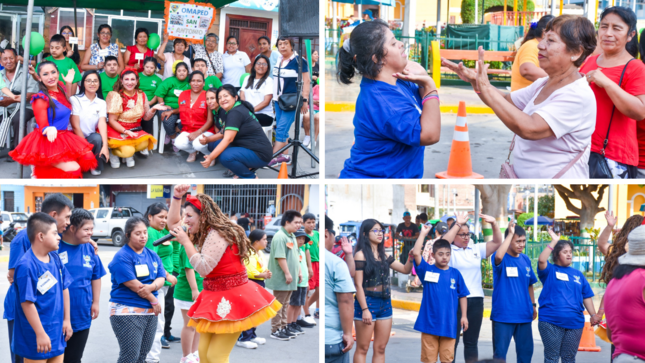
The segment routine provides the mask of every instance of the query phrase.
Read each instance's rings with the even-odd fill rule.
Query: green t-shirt
[[[308,287],[308,282],[309,280],[306,256],[305,252],[302,250],[299,251],[300,255],[300,268],[302,276],[302,282],[298,283],[298,287]],[[295,278],[296,280],[297,278],[297,274]]]
[[[271,243],[271,249],[268,264],[268,269],[272,272],[272,277],[264,282],[268,289],[280,291],[294,291],[297,289],[299,264],[299,256],[300,250],[297,246],[297,242],[295,236],[289,233],[282,227],[274,236]],[[289,272],[293,278],[291,284],[286,284],[285,275],[277,261],[278,258],[284,258],[286,259]]]
[[[82,75],[77,66],[71,58],[65,57],[63,59],[59,60],[54,59],[51,55],[47,57],[46,56],[45,60],[55,63],[59,73],[59,80],[64,83],[63,76],[67,74],[70,69],[74,69],[75,75],[72,83],[79,83],[82,79]],[[36,70],[37,70],[40,63],[36,65]]]
[[[169,230],[165,229],[161,231],[158,231],[152,227],[148,227],[148,239],[146,245],[146,247],[157,253],[161,260],[164,268],[167,274],[172,274],[173,270],[173,247],[172,243],[169,245],[165,245],[163,244],[156,247],[153,246],[153,242],[169,234]],[[171,282],[166,281],[163,286],[171,286]]]
[[[149,102],[155,97],[155,92],[160,84],[162,83],[162,79],[157,75],[153,73],[152,75],[148,76],[143,73],[139,74],[140,78],[139,81],[140,85],[140,89],[145,93]]]
[[[177,278],[177,283],[175,286],[173,297],[179,300],[192,302],[192,295],[191,288],[187,280],[186,275],[186,268],[193,269],[192,265],[190,263],[185,250],[181,244],[178,250],[179,262],[179,274]],[[195,277],[199,292],[201,292],[203,288],[203,278],[195,270]]]
[[[319,232],[315,230],[314,229],[313,234],[314,235],[309,235],[309,236],[311,240],[309,247],[311,262],[319,262]]]
[[[178,109],[178,97],[182,91],[190,89],[190,85],[185,78],[185,81],[180,81],[174,76],[166,79],[159,85],[155,93],[155,95],[163,99],[165,105],[169,106],[174,109]]]
[[[206,78],[205,81],[204,90],[208,90],[212,88],[218,89],[222,86],[222,82],[221,81],[218,77],[213,75]]]
[[[171,243],[173,247],[173,271],[178,273],[179,270],[181,265],[180,258],[180,248],[182,247],[180,243],[176,241],[171,241]]]
[[[101,87],[103,94],[104,99],[107,99],[107,96],[109,92],[113,91],[114,85],[116,83],[118,79],[118,75],[113,77],[114,78],[109,77],[106,72],[101,72],[100,75],[101,83]]]

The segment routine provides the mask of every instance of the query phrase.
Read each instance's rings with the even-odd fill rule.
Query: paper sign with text
[[[206,3],[197,3],[193,1],[185,3],[179,2],[165,1],[165,10],[166,30],[168,35],[168,39],[182,38],[189,42],[197,44],[202,44],[204,36],[207,34],[215,19],[216,10],[213,5]]]

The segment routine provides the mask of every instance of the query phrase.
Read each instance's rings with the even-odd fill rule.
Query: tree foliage
[[[599,207],[604,196],[604,192],[608,187],[608,185],[570,185],[570,189],[563,185],[554,185],[554,187],[565,203],[568,210],[580,216],[580,227],[583,231],[586,228],[592,228],[594,225],[596,215],[601,212],[607,210],[603,207]],[[576,207],[570,200],[579,200],[581,203],[581,207]],[[594,197],[593,192],[598,195]]]
[[[553,195],[543,195],[538,198],[538,214],[541,216],[546,216],[551,218],[555,210],[555,200]],[[529,197],[529,210],[533,210],[534,206],[534,197]]]
[[[462,0],[461,7],[461,16],[463,24],[470,24],[474,23],[475,9],[475,0]],[[505,0],[478,0],[478,16],[481,20],[481,8],[485,3],[485,10],[498,6],[503,6]],[[527,0],[527,7],[528,11],[534,11],[535,7],[533,0]],[[518,0],[518,11],[523,11],[523,0]],[[507,8],[512,10],[513,2],[509,0],[507,3]]]
[[[527,220],[533,217],[535,215],[532,213],[521,213],[517,218],[517,225],[525,229],[528,227],[524,224],[526,220]]]

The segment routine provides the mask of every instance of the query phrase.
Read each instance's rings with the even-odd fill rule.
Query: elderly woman
[[[119,47],[117,43],[110,43],[112,35],[112,29],[110,25],[106,24],[101,24],[98,28],[97,32],[98,38],[98,42],[91,45],[89,51],[85,52],[83,60],[79,67],[81,71],[94,70],[102,71],[105,65],[105,57],[110,56],[116,57],[118,62],[119,67],[118,70],[119,72],[124,69],[124,65],[123,56],[119,50]]]
[[[139,72],[143,70],[143,63],[145,58],[150,57],[154,57],[154,51],[147,46],[149,35],[149,31],[145,28],[138,28],[135,32],[135,44],[131,46],[127,46],[125,51],[124,58],[127,63],[127,66],[133,68]]]
[[[638,61],[631,62],[634,58],[625,47],[636,35],[636,16],[631,9],[617,6],[605,9],[601,15],[598,36],[599,46],[602,50],[601,54],[589,58],[579,72],[585,73],[595,95],[597,108],[596,127],[592,137],[591,150],[600,162],[606,162],[612,175],[599,175],[593,172],[590,178],[612,177],[621,179],[637,177],[639,162],[639,144],[637,136],[637,122],[645,118],[645,65]],[[645,162],[641,162],[645,168]]]
[[[194,45],[193,47],[195,51],[193,59],[205,59],[207,63],[208,69],[207,77],[214,75],[221,79],[222,79],[224,70],[222,54],[217,51],[219,37],[213,33],[209,33],[204,38],[204,45]]]
[[[167,46],[168,40],[168,36],[167,32],[164,36],[163,42],[159,48],[156,56],[160,61],[164,62],[164,67],[163,78],[164,80],[168,78],[173,76],[173,65],[178,61],[185,62],[187,65],[189,73],[192,72],[191,63],[188,58],[184,56],[184,52],[187,48],[187,43],[185,39],[177,38],[173,41],[173,52],[164,52]]]
[[[540,66],[549,76],[538,80],[526,88],[507,94],[492,86],[488,80],[487,71],[488,66],[484,64],[484,50],[480,47],[479,52],[478,71],[472,70],[443,59],[442,63],[458,74],[461,79],[470,83],[481,98],[516,136],[510,148],[513,153],[513,167],[509,164],[503,166],[501,178],[548,178],[587,179],[589,175],[588,159],[591,136],[594,131],[596,115],[596,100],[584,76],[577,69],[594,50],[596,45],[595,28],[587,18],[570,15],[562,15],[548,23],[544,37],[538,46]]]

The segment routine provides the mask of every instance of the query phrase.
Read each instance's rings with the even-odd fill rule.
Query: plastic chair
[[[155,115],[152,120],[153,126],[153,136],[157,141],[158,142],[154,145],[152,150],[157,150],[158,147],[160,142],[159,139],[159,127],[157,114],[155,112]]]
[[[158,141],[159,145],[159,154],[163,154],[165,146],[164,141],[165,141],[166,133],[165,128],[161,125],[159,125],[160,133]],[[182,120],[178,119],[176,124],[180,124]]]

